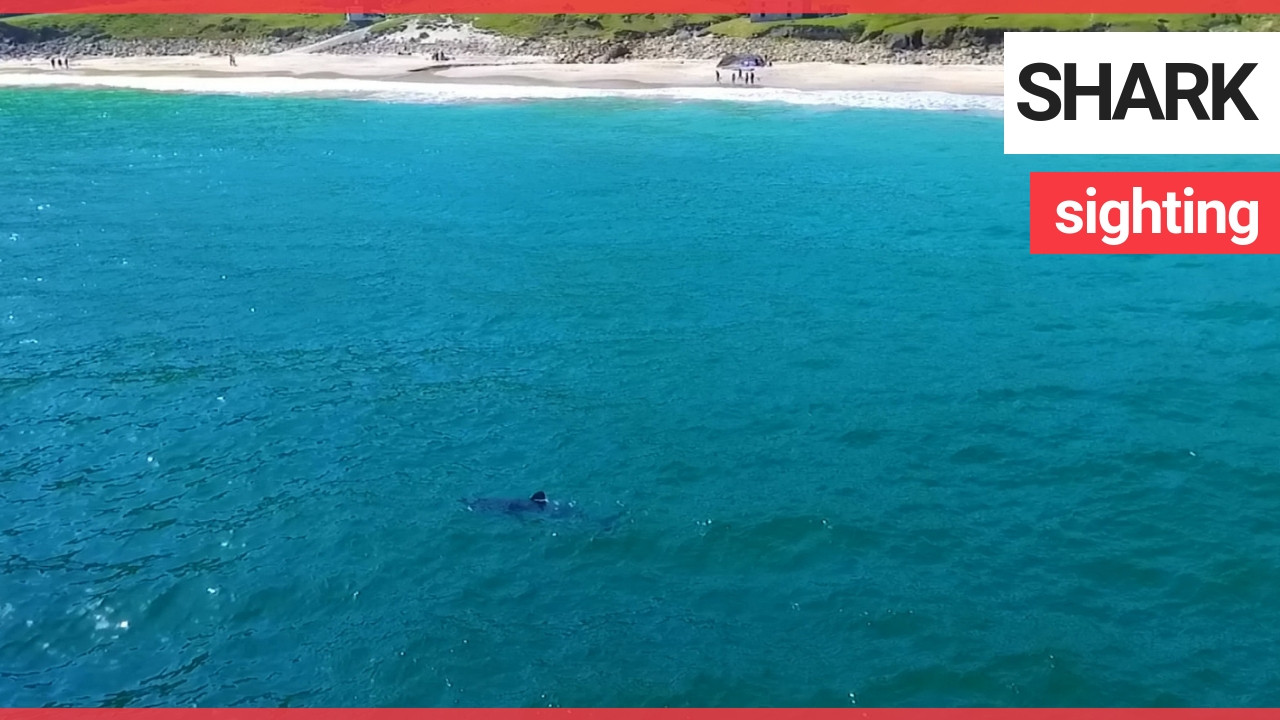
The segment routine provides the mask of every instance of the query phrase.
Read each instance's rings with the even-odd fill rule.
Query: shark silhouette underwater
[[[627,512],[625,510],[601,519],[592,519],[573,504],[549,500],[544,491],[537,491],[528,498],[488,498],[460,499],[469,511],[494,515],[503,515],[527,519],[566,521],[582,521],[592,524],[598,524],[604,531],[612,530]]]

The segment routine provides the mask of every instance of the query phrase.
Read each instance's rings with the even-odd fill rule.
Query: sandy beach
[[[638,60],[606,64],[559,64],[535,57],[470,57],[450,62],[433,62],[420,57],[331,55],[287,52],[271,55],[237,57],[237,67],[231,67],[226,57],[196,56],[80,59],[68,70],[52,70],[46,60],[0,60],[0,83],[7,77],[26,85],[41,84],[40,77],[48,77],[49,84],[74,85],[79,77],[89,86],[116,77],[233,79],[274,78],[348,80],[368,82],[457,84],[590,89],[716,88],[715,62],[696,60]],[[990,65],[864,65],[812,62],[808,63],[780,63],[758,71],[756,87],[736,87],[744,93],[759,90],[948,93],[997,97],[1002,93],[1003,67]],[[721,87],[732,88],[727,72],[722,73]]]

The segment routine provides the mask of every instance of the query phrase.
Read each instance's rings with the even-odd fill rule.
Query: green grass
[[[753,23],[743,16],[703,14],[628,14],[624,15],[526,14],[452,15],[455,20],[474,23],[478,28],[514,37],[576,37],[608,39],[665,34],[682,27],[705,28],[713,34],[736,37],[758,37],[782,26],[805,26],[831,30],[833,35],[861,41],[882,35],[911,34],[918,30],[930,38],[963,29],[1080,31],[1094,28],[1115,31],[1187,31],[1226,30],[1280,31],[1280,15],[1169,14],[1161,15],[1053,14],[980,15],[882,15],[856,14],[781,22]],[[223,39],[249,39],[293,32],[334,33],[344,24],[344,16],[327,14],[262,15],[57,15],[45,14],[5,18],[9,25],[36,30],[47,28],[65,33],[102,35],[122,39],[171,38]],[[374,26],[375,35],[400,29],[411,16],[396,16]],[[442,16],[422,15],[423,20]]]
[[[454,19],[473,22],[477,28],[515,37],[611,37],[663,34],[684,27],[706,27],[732,18],[732,15],[692,14],[616,14],[604,15],[560,14],[534,15],[486,14],[482,15],[454,15]]]
[[[755,24],[744,16],[713,25],[708,30],[716,34],[737,37],[754,37],[764,35],[774,28],[787,25],[825,27],[841,31],[853,40],[885,34],[911,34],[920,29],[926,37],[940,36],[948,31],[967,28],[1018,31],[1078,31],[1098,28],[1113,31],[1150,31],[1267,30],[1280,29],[1279,16],[1204,14],[1123,15],[1113,14],[1021,14],[999,15],[888,15],[853,14],[830,17]]]
[[[411,16],[393,16],[374,24],[369,27],[369,34],[372,36],[378,36],[395,32],[403,28],[407,23]]]
[[[68,15],[47,14],[16,17],[6,20],[9,25],[35,30],[50,28],[64,33],[103,35],[119,39],[189,38],[208,39],[236,39],[266,37],[275,34],[297,31],[322,33],[335,31],[346,23],[344,16],[331,14],[257,15],[198,15],[194,14],[140,15]]]
[[[886,34],[910,34],[920,29],[928,38],[942,35],[951,30],[965,29],[1082,31],[1096,28],[1114,31],[1135,31],[1280,30],[1280,15],[1168,14],[1159,15],[1077,14],[929,15],[854,14],[780,22],[754,23],[744,16],[632,14],[628,15],[456,15],[455,19],[472,22],[479,28],[515,37],[609,37],[662,34],[683,26],[703,28],[714,34],[737,37],[754,37],[764,35],[774,28],[787,25],[830,28],[854,40]]]

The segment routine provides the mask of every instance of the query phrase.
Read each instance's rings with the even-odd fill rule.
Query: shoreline
[[[999,65],[850,64],[829,62],[781,62],[758,71],[756,85],[732,84],[726,71],[717,85],[714,60],[634,60],[611,63],[555,63],[539,57],[471,57],[440,63],[413,56],[295,54],[237,56],[237,67],[231,67],[226,56],[158,56],[78,58],[69,70],[50,68],[47,60],[0,60],[0,87],[73,86],[118,86],[132,78],[165,81],[176,87],[183,79],[227,86],[243,85],[248,93],[268,79],[296,84],[312,81],[327,81],[374,91],[378,89],[401,90],[412,87],[491,86],[569,90],[701,90],[746,96],[774,91],[794,93],[940,93],[996,99],[1003,95],[1003,67]]]

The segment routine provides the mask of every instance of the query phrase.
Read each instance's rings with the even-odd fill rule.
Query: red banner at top
[[[705,0],[362,0],[358,3],[351,0],[0,0],[0,13],[187,14],[298,13],[368,14],[437,13],[662,13],[787,14],[900,13],[923,14],[1015,14],[1066,13],[1085,14],[1280,13],[1280,0]]]

